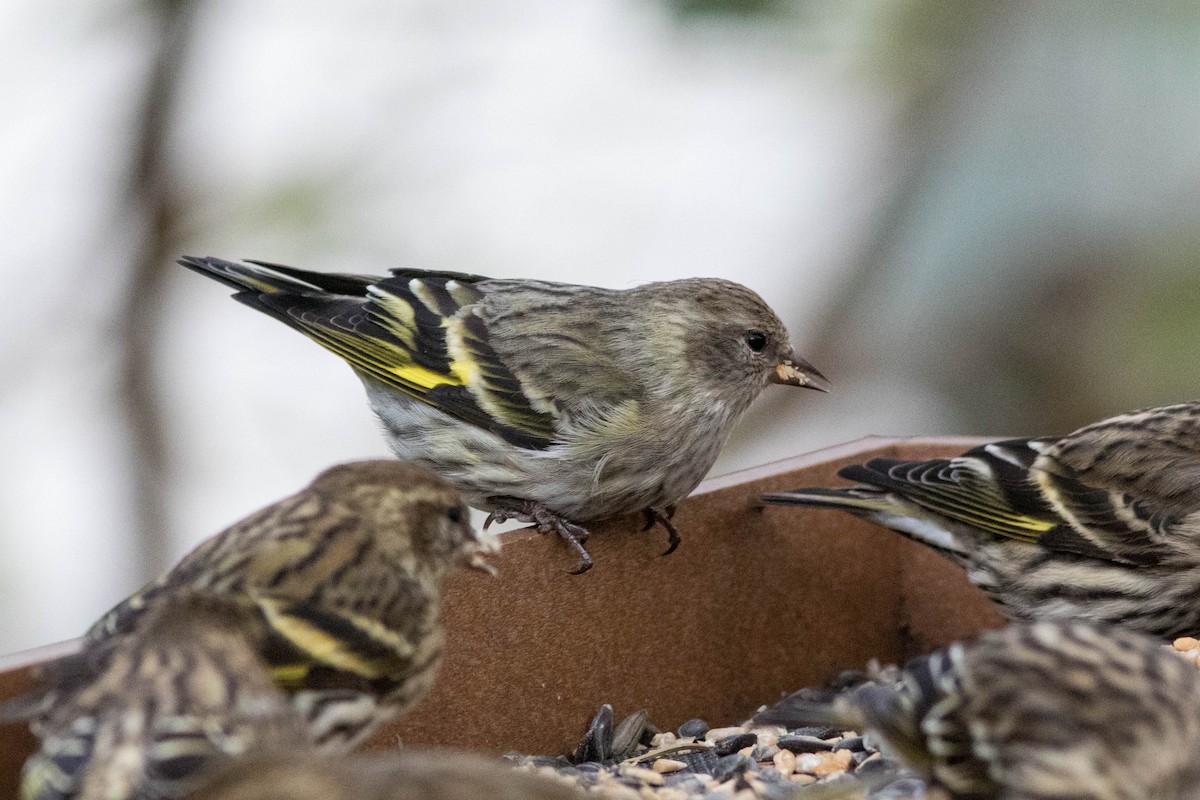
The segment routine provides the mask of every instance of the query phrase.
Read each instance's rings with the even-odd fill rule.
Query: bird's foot
[[[660,509],[652,507],[644,509],[645,524],[641,530],[645,531],[650,530],[654,525],[659,524],[668,532],[668,547],[661,555],[666,556],[675,551],[682,539],[672,521],[676,508],[673,504]]]
[[[576,550],[580,557],[580,563],[575,569],[567,571],[571,574],[581,574],[593,567],[593,560],[584,545],[589,536],[588,530],[582,526],[569,520],[536,501],[509,497],[494,497],[489,499],[498,506],[490,512],[483,525],[485,530],[494,522],[502,523],[510,520],[534,525],[542,533],[556,533]]]

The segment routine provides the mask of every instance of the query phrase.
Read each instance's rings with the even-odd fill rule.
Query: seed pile
[[[674,731],[660,731],[648,722],[645,710],[634,713],[615,726],[612,707],[606,704],[597,712],[575,752],[569,756],[529,756],[510,754],[509,759],[536,773],[559,776],[601,796],[615,800],[689,800],[696,798],[748,800],[784,800],[790,798],[875,798],[879,800],[932,797],[915,774],[879,752],[876,739],[870,734],[815,727],[791,729],[747,721],[741,725],[712,728],[704,719],[690,719]],[[828,690],[809,690],[814,701],[830,701],[836,693]]]
[[[880,752],[878,740],[872,733],[812,727],[790,729],[747,721],[739,725],[713,728],[703,719],[690,719],[674,731],[661,731],[649,722],[646,710],[638,711],[615,725],[612,707],[606,704],[599,709],[574,753],[558,756],[509,754],[508,758],[527,770],[568,781],[602,797],[617,800],[786,800],[941,800],[948,797],[941,789],[927,787],[914,771]],[[831,703],[840,692],[849,691],[869,678],[859,671],[846,671],[826,689],[805,689],[797,694],[802,700],[823,704]],[[1166,646],[1200,668],[1200,638],[1183,637]],[[898,668],[871,666],[871,681],[897,684],[901,676]]]

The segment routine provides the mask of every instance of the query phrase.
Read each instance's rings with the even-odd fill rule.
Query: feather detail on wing
[[[864,484],[870,489],[844,490],[845,500],[831,494],[836,490],[825,490],[820,497],[799,497],[801,503],[877,511],[886,505],[888,492],[937,516],[999,538],[1037,544],[1049,550],[1128,564],[1154,563],[1165,554],[1160,532],[1171,520],[1160,513],[1156,515],[1128,495],[1087,485],[1073,470],[1053,458],[1053,440],[1017,439],[986,444],[955,458],[913,462],[879,459],[841,469],[838,476]]]
[[[986,445],[972,450],[957,458],[907,462],[887,459],[875,459],[864,465],[854,465],[841,469],[839,476],[890,491],[941,516],[1000,537],[1033,543],[1060,523],[1029,479],[1029,466],[1038,454],[1030,440],[1011,440]]]
[[[486,292],[476,284],[486,279],[461,273],[395,270],[389,278],[378,280],[361,276],[320,274],[266,263],[237,264],[212,258],[184,258],[180,263],[238,289],[236,299],[292,326],[347,361],[361,375],[493,433],[512,444],[531,449],[545,449],[557,439],[556,417],[548,411],[534,406],[517,377],[489,344],[489,332],[476,307]]]
[[[126,634],[87,642],[81,652],[42,667],[51,700],[34,725],[43,743],[22,772],[22,796],[31,800],[62,800],[79,797],[182,797],[188,793],[196,773],[218,761],[253,749],[304,740],[303,722],[272,683],[257,653],[262,618],[254,607],[216,596],[184,591],[146,608],[136,628],[132,623],[136,611],[128,611]]]
[[[1200,506],[1200,403],[1193,402],[1134,411],[1094,423],[1056,441],[1035,463],[1035,474],[1042,492],[1057,513],[1098,546],[1136,563],[1159,563],[1173,552],[1192,549],[1193,532]]]
[[[377,620],[348,610],[327,608],[311,603],[269,597],[225,596],[225,600],[250,608],[255,608],[262,621],[261,639],[274,681],[282,689],[292,691],[304,688],[312,670],[323,670],[327,682],[330,671],[352,677],[351,683],[357,685],[363,681],[390,680],[404,676],[412,666],[415,651],[412,643]],[[89,632],[89,639],[98,640],[134,631],[142,618],[162,600],[159,586],[150,591],[137,594],[114,609]]]
[[[1047,456],[1039,460],[1035,474],[1041,490],[1057,514],[1065,521],[1076,536],[1087,541],[1112,560],[1150,564],[1159,562],[1169,551],[1168,532],[1175,521],[1174,515],[1152,500],[1141,500],[1124,493],[1088,485],[1068,467]]]
[[[1048,452],[1055,464],[1075,475],[1086,485],[1108,491],[1127,494],[1156,509],[1180,516],[1200,508],[1200,401],[1131,412],[1093,423],[1058,440]]]
[[[414,644],[376,620],[344,610],[334,611],[305,604],[259,597],[256,602],[263,612],[271,631],[283,646],[270,647],[267,655],[276,684],[289,691],[305,688],[306,680],[313,669],[325,668],[370,681],[381,679],[389,680],[401,678],[412,667],[415,651]]]

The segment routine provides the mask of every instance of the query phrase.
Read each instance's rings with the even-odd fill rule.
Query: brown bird
[[[670,519],[672,506],[688,495],[710,470],[739,417],[771,383],[825,389],[828,381],[794,351],[783,323],[760,297],[742,285],[718,279],[693,279],[652,283],[619,291],[586,286],[405,269],[384,277],[316,273],[273,264],[187,257],[180,264],[236,289],[236,299],[300,331],[348,362],[362,381],[395,455],[429,464],[453,482],[473,505],[501,520],[516,519],[560,535],[575,548],[581,560],[575,572],[585,572],[593,563],[583,544],[589,532],[579,523],[640,511],[667,530],[670,553],[681,541]]]
[[[1172,638],[1200,631],[1200,434],[1200,403],[1193,402],[1137,411],[1097,422],[1066,436],[1000,441],[974,448],[955,458],[920,461],[874,460],[842,469],[838,475],[863,485],[857,488],[805,488],[763,496],[764,503],[837,508],[879,523],[932,548],[964,567],[971,581],[989,594],[1012,619],[1084,619],[1125,625],[1152,635]]]
[[[411,708],[428,692],[441,659],[443,639],[439,597],[443,579],[460,563],[488,570],[481,553],[495,547],[494,538],[476,533],[468,522],[468,510],[452,484],[413,462],[369,461],[345,464],[326,470],[301,492],[265,508],[199,545],[165,576],[143,588],[104,616],[86,635],[89,646],[136,631],[148,610],[182,590],[211,593],[248,607],[263,626],[263,654],[278,686],[291,693],[296,707],[307,720],[313,740],[325,748],[348,749],[369,735],[379,724]]]
[[[1155,639],[1120,627],[1080,622],[1015,623],[1004,630],[984,633],[974,646],[955,645],[906,665],[899,685],[865,684],[827,705],[808,703],[793,696],[757,715],[757,722],[795,727],[820,723],[876,732],[896,755],[957,798],[972,800],[1196,800],[1200,797],[1200,669]]]
[[[562,780],[533,774],[462,752],[409,752],[334,760],[316,758],[305,755],[267,756],[247,759],[213,777],[212,781],[191,796],[190,800],[480,800],[584,800],[590,795]]]
[[[180,590],[156,603],[132,635],[92,643],[79,654],[51,664],[45,677],[51,682],[56,702],[33,726],[41,741],[40,750],[25,763],[22,784],[23,800],[153,800],[184,797],[201,770],[245,754],[287,746],[309,746],[307,728],[287,697],[274,686],[265,663],[259,655],[261,624],[245,605],[208,595]]]

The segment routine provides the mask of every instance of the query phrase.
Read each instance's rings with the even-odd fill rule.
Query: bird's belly
[[[372,389],[368,383],[368,396],[385,429],[390,447],[399,458],[425,462],[454,483],[472,506],[489,511],[496,505],[489,498],[503,496],[534,500],[575,521],[587,521],[672,504],[682,499],[702,480],[719,453],[720,440],[682,448],[678,439],[667,444],[647,443],[619,443],[609,450],[563,444],[540,451],[518,447],[485,430],[461,421],[422,402]]]

